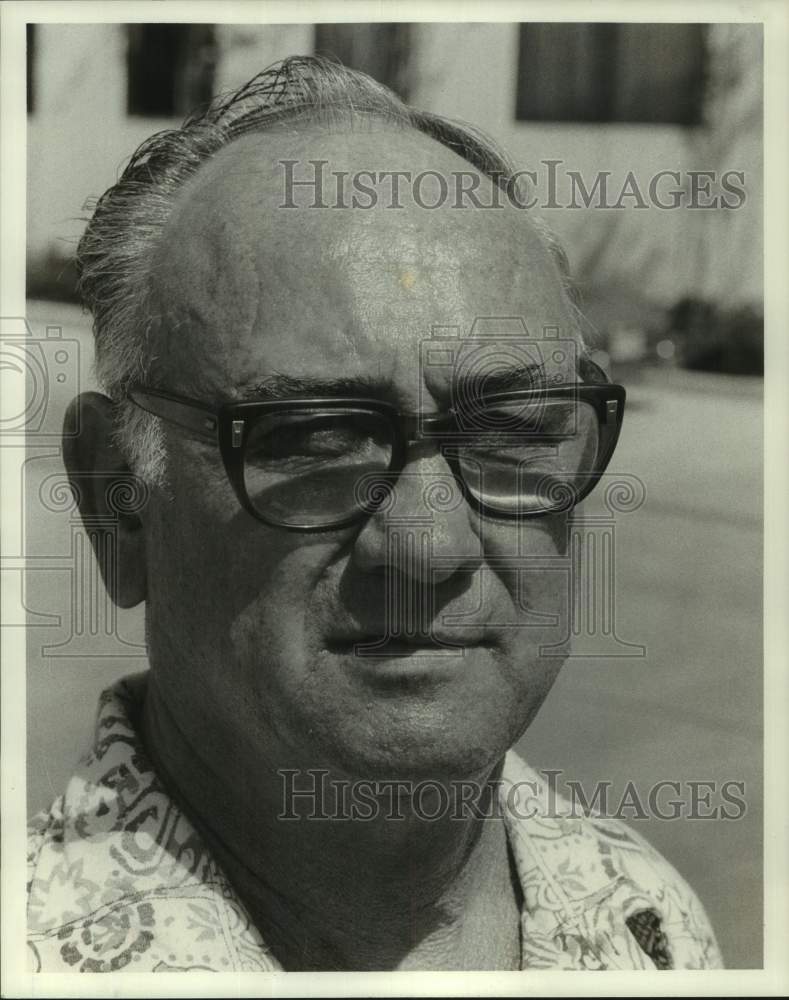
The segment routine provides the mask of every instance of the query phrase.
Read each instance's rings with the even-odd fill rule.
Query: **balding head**
[[[430,210],[419,204],[408,184],[402,190],[398,209],[382,198],[370,207],[315,208],[308,190],[287,207],[283,197],[283,160],[306,164],[320,157],[334,176],[352,177],[363,171],[375,175],[394,168],[413,177],[426,169],[446,178],[469,167],[461,157],[428,136],[370,120],[352,130],[312,126],[245,136],[215,154],[180,191],[153,257],[151,310],[156,319],[150,351],[157,359],[148,379],[174,390],[207,393],[210,398],[234,398],[237,385],[272,370],[306,374],[310,364],[343,368],[366,362],[390,375],[403,365],[416,377],[420,344],[435,327],[456,327],[467,335],[478,316],[520,316],[536,340],[546,326],[571,336],[575,320],[563,292],[560,274],[541,237],[521,211],[507,205],[495,210],[446,202]],[[480,184],[492,187],[494,182],[481,175]]]
[[[350,128],[356,133],[369,125],[373,134],[383,126],[401,133],[400,140],[405,146],[427,136],[434,142],[423,144],[422,170],[439,153],[430,147],[443,146],[464,169],[474,168],[506,191],[514,182],[514,170],[494,144],[472,128],[405,106],[394,94],[365,75],[316,57],[294,57],[272,67],[229,96],[214,101],[208,108],[190,117],[180,129],[157,133],[137,150],[117,184],[102,196],[78,248],[77,263],[82,297],[94,316],[97,374],[107,393],[119,403],[119,439],[133,464],[150,480],[161,478],[161,462],[153,463],[153,456],[162,454],[158,425],[124,401],[129,384],[148,377],[154,355],[150,333],[159,326],[160,308],[152,300],[154,261],[161,260],[163,233],[186,186],[212,160],[242,137],[261,142],[261,156],[275,177],[277,156],[265,155],[267,140],[288,148],[274,133],[281,129],[297,145],[314,124],[340,136]],[[572,292],[565,254],[549,232],[534,220],[560,276],[567,306]],[[485,269],[503,266],[499,247],[497,256],[479,263]],[[296,225],[291,219],[291,231],[316,224],[311,217]],[[521,227],[528,229],[524,212],[518,212]],[[389,162],[382,169],[406,169]],[[478,216],[478,226],[489,225]]]

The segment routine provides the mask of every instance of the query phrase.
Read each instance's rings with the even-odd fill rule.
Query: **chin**
[[[524,725],[523,720],[509,719],[500,712],[476,712],[471,704],[463,711],[452,705],[425,704],[407,705],[400,701],[395,704],[368,705],[367,711],[341,721],[330,731],[313,732],[323,743],[320,754],[326,765],[355,778],[370,780],[404,780],[416,782],[427,780],[459,780],[478,777],[485,778],[517,740]]]
[[[262,699],[280,720],[288,719],[286,741],[303,767],[326,768],[353,778],[372,780],[464,779],[487,774],[519,740],[543,703],[559,669],[555,659],[548,664],[535,657],[506,655],[503,651],[478,647],[461,656],[411,654],[360,657],[349,651],[323,651],[310,658],[310,669],[289,680],[272,701],[270,689]]]
[[[485,781],[510,748],[502,747],[470,750],[459,747],[453,753],[451,748],[443,748],[438,752],[432,747],[414,744],[404,748],[395,760],[389,752],[381,752],[376,748],[370,748],[369,752],[352,750],[342,755],[341,767],[343,771],[354,778],[379,782],[404,781],[414,784],[422,782],[446,782],[472,780]]]

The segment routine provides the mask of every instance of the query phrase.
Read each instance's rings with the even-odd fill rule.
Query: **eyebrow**
[[[394,394],[394,386],[390,379],[371,376],[342,377],[329,379],[309,376],[294,376],[275,372],[254,383],[240,389],[241,399],[248,400],[278,401],[305,396],[324,397],[347,397],[358,396],[376,398],[390,397]]]
[[[491,395],[513,389],[521,389],[544,388],[548,383],[543,362],[491,369],[489,372],[465,374],[452,382],[453,389],[464,398]]]
[[[241,400],[276,401],[302,397],[319,397],[338,398],[358,396],[379,399],[395,399],[398,394],[393,381],[388,378],[361,375],[352,377],[325,378],[309,376],[294,376],[281,373],[273,373],[249,385],[241,387],[239,391]],[[464,373],[458,378],[452,380],[448,387],[463,398],[477,398],[519,388],[542,388],[548,384],[543,363],[535,363],[508,367],[480,373]]]

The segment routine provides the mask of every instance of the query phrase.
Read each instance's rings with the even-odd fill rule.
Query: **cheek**
[[[568,521],[566,513],[512,524],[490,521],[480,525],[480,534],[484,551],[494,565],[497,559],[504,560],[496,575],[507,590],[515,610],[528,616],[542,612],[554,617],[566,611],[566,596],[568,588]]]
[[[518,522],[499,521],[492,519],[477,519],[475,528],[484,551],[494,556],[506,557],[510,560],[521,556],[526,566],[529,558],[537,556],[550,557],[562,557],[566,554],[568,546],[568,513],[561,514],[528,519]]]
[[[309,645],[316,590],[330,563],[347,540],[343,533],[307,535],[271,528],[244,512],[228,484],[209,469],[205,477],[192,475],[171,476],[172,499],[159,501],[147,525],[148,537],[149,615],[161,632],[177,635],[181,644],[193,654],[206,658],[221,656],[226,664],[231,660],[243,671],[245,662],[258,666],[261,658],[276,659],[285,652],[295,657]],[[194,468],[204,471],[196,461]]]
[[[279,692],[301,684],[308,669],[312,638],[309,608],[314,579],[319,576],[328,553],[317,546],[304,545],[300,536],[277,532],[270,536],[269,529],[241,512],[226,522],[203,511],[185,512],[176,504],[166,504],[149,526],[149,595],[146,609],[150,660],[180,712],[199,726],[222,727],[221,720],[231,734],[243,718],[243,731],[256,733],[281,717],[287,722],[288,709]],[[274,721],[268,706],[276,706]]]
[[[487,550],[492,557],[507,558],[508,568],[499,574],[499,579],[506,589],[513,608],[513,626],[506,633],[503,669],[512,700],[510,717],[521,735],[534,718],[551,689],[569,653],[569,609],[571,582],[568,555],[568,517],[563,514],[523,522],[512,527],[496,525],[487,534]]]
[[[175,663],[182,661],[192,669],[200,662],[218,659],[232,610],[228,605],[232,591],[228,584],[228,574],[232,572],[232,562],[218,532],[200,531],[193,520],[182,515],[177,505],[169,505],[150,527],[148,535],[148,596],[146,614],[148,623],[149,643],[157,659]]]
[[[524,521],[518,526],[518,551],[526,555],[541,555],[562,557],[566,554],[568,546],[568,517],[567,513],[563,513]]]

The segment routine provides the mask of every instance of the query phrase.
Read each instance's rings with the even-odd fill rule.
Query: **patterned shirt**
[[[210,855],[190,821],[168,795],[148,760],[133,724],[145,686],[145,674],[124,679],[101,695],[94,746],[58,800],[32,820],[29,842],[28,921],[31,968],[35,971],[128,972],[173,971],[268,971],[281,969],[225,875]],[[548,811],[545,781],[512,752],[507,755],[499,790],[502,813],[522,890],[522,969],[702,969],[722,966],[717,944],[700,902],[675,870],[637,834],[617,820],[573,816],[568,804],[553,794]]]

